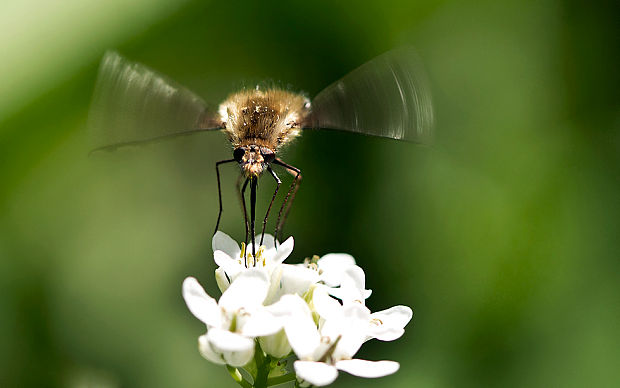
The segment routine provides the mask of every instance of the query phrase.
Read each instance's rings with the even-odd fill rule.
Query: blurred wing
[[[131,62],[114,52],[107,52],[101,63],[89,116],[89,132],[95,149],[114,149],[121,146],[138,144],[174,136],[221,128],[221,123],[217,122],[216,115],[200,97],[172,81],[140,64]]]
[[[423,143],[431,143],[433,128],[433,111],[430,91],[424,70],[418,57],[413,49],[406,48],[390,51],[363,65],[321,91],[312,102],[311,126],[315,128],[335,129],[377,136]]]

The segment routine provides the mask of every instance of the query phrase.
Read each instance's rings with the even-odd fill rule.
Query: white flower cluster
[[[183,295],[190,312],[207,325],[207,333],[199,337],[199,352],[209,361],[219,364],[255,370],[257,365],[247,367],[257,358],[255,352],[263,352],[272,360],[281,360],[293,352],[297,358],[293,365],[296,378],[303,385],[325,386],[333,382],[341,370],[360,377],[380,377],[396,372],[400,365],[394,361],[370,361],[353,358],[364,342],[374,338],[384,341],[392,341],[403,335],[405,326],[412,317],[412,310],[404,305],[373,313],[364,305],[371,292],[365,289],[365,274],[349,254],[330,254],[295,265],[282,263],[294,249],[292,236],[276,248],[273,237],[265,234],[264,245],[259,248],[255,258],[245,252],[252,252],[251,246],[244,249],[223,232],[216,232],[212,242],[215,261],[219,267],[215,272],[217,284],[222,292],[219,302],[209,296],[193,276],[186,278],[183,284]]]

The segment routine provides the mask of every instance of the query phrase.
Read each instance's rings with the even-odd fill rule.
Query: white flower
[[[383,341],[392,341],[401,337],[404,333],[404,328],[412,318],[413,312],[409,306],[398,305],[387,309],[370,314],[370,326],[367,334],[367,340],[373,338]]]
[[[218,231],[214,236],[212,242],[214,253],[214,260],[219,267],[216,271],[216,280],[221,290],[225,291],[239,275],[251,269],[258,270],[265,273],[269,280],[269,288],[265,303],[267,305],[279,300],[282,295],[289,294],[296,294],[301,295],[307,291],[311,285],[319,280],[318,274],[310,269],[282,263],[289,256],[293,249],[294,239],[290,237],[276,248],[273,236],[266,234],[262,245],[258,250],[255,257],[246,253],[251,251],[251,244],[244,250],[231,238],[224,233]],[[260,242],[260,234],[255,239]]]
[[[355,260],[350,254],[341,254],[334,253],[330,254],[327,254],[316,260],[316,265],[320,276],[320,280],[329,287],[335,287],[340,286],[342,277],[342,275],[346,269],[357,265],[356,264]]]
[[[392,307],[388,309],[373,313],[359,301],[357,303],[341,304],[327,294],[333,290],[326,287],[317,286],[313,291],[312,296],[312,303],[315,310],[326,323],[331,322],[341,322],[346,320],[347,306],[357,305],[357,313],[360,320],[355,327],[361,331],[365,341],[374,338],[384,341],[392,341],[401,337],[404,333],[404,328],[409,322],[413,315],[411,308],[401,305]]]
[[[299,296],[285,295],[279,302],[267,308],[274,316],[287,316],[284,326],[290,345],[300,360],[294,362],[294,368],[298,378],[316,386],[328,385],[336,379],[339,370],[361,377],[379,377],[394,373],[399,369],[399,363],[392,361],[370,361],[352,358],[368,337],[369,313],[367,308],[358,303],[353,303],[347,306],[342,306],[332,298],[342,311],[334,314],[328,319],[324,320],[320,328],[317,328],[308,305]],[[327,305],[327,309],[335,308],[335,305]]]
[[[329,287],[329,293],[346,303],[357,301],[361,303],[371,295],[372,290],[365,290],[365,275],[363,269],[355,264],[355,260],[351,255],[345,254],[327,254],[320,258],[316,256],[313,259],[307,260],[301,266],[317,270],[319,277],[319,281]]]
[[[223,293],[219,302],[209,296],[193,277],[188,277],[183,283],[183,295],[190,311],[207,326],[207,333],[199,337],[199,349],[202,356],[215,363],[244,368],[255,378],[269,376],[274,370],[274,360],[281,360],[292,352],[299,358],[294,363],[295,376],[286,375],[287,371],[280,371],[287,381],[296,376],[303,386],[310,385],[323,386],[332,383],[337,377],[339,370],[362,377],[380,377],[396,372],[400,365],[394,361],[370,361],[353,358],[363,343],[373,338],[390,342],[404,335],[404,326],[412,319],[412,310],[404,305],[373,313],[364,305],[371,292],[365,288],[365,273],[356,263],[352,256],[345,254],[328,254],[320,258],[316,256],[298,265],[284,264],[284,260],[291,254],[294,244],[292,237],[277,247],[273,237],[266,234],[262,245],[251,255],[252,247],[240,246],[226,234],[218,231],[213,238],[214,259],[218,267],[215,272],[217,284]],[[257,345],[272,358],[257,357],[253,360]],[[233,378],[240,381],[245,378],[237,369]]]
[[[224,271],[228,278],[232,281],[241,273],[250,268],[255,268],[272,270],[274,266],[280,264],[289,256],[293,249],[294,241],[292,237],[290,237],[276,249],[274,237],[266,233],[263,243],[256,253],[256,258],[251,256],[252,246],[251,242],[243,251],[240,246],[229,236],[221,231],[217,231],[212,239],[212,248],[214,252],[214,259],[219,268]],[[258,235],[255,240],[260,241],[260,235]]]
[[[340,275],[340,286],[328,288],[329,294],[341,300],[344,305],[351,303],[358,303],[365,304],[365,300],[371,295],[372,291],[365,289],[365,274],[362,268],[356,265],[344,269]]]
[[[269,284],[266,273],[256,270],[248,270],[239,275],[223,294],[218,302],[207,294],[194,277],[187,277],[183,284],[183,296],[190,311],[207,326],[207,333],[199,338],[199,348],[202,355],[209,360],[215,363],[236,366],[242,366],[248,363],[253,357],[255,344],[253,338],[275,334],[282,328],[281,322],[273,317],[262,304],[267,295]]]

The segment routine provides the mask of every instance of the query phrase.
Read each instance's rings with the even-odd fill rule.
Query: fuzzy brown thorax
[[[302,95],[279,89],[270,89],[264,90],[254,89],[240,91],[229,96],[219,107],[219,114],[226,132],[234,148],[242,146],[256,145],[260,147],[267,147],[276,152],[282,146],[288,143],[300,134],[300,130],[307,120],[310,109],[310,101]]]

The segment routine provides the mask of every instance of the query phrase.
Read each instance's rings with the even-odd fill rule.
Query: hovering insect
[[[112,150],[125,146],[139,145],[168,138],[215,130],[223,130],[230,140],[233,150],[233,158],[216,162],[219,203],[219,211],[215,229],[217,233],[222,214],[222,204],[219,166],[226,163],[238,163],[244,183],[239,180],[237,185],[243,207],[246,246],[251,235],[252,255],[255,255],[256,194],[259,177],[267,171],[276,182],[276,188],[263,220],[260,246],[263,241],[266,223],[282,182],[271,165],[281,166],[294,177],[279,211],[274,234],[277,238],[282,229],[301,179],[301,171],[278,158],[278,152],[307,129],[332,129],[428,144],[432,137],[433,117],[431,98],[423,69],[415,52],[410,47],[390,51],[363,65],[324,89],[311,101],[303,95],[276,88],[250,89],[232,93],[215,111],[194,93],[144,66],[127,60],[114,52],[107,52],[101,62],[89,118],[89,127],[97,150]],[[250,216],[248,220],[244,191],[250,185]]]

